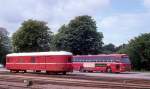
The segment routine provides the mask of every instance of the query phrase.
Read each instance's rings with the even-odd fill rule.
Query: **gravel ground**
[[[83,73],[76,71],[75,71],[72,73],[70,74],[82,75],[89,76],[93,76],[106,77],[112,77],[116,78],[114,77],[119,78],[117,77],[122,78],[131,78],[144,79],[150,79],[150,72],[129,72],[117,73],[119,74],[115,73]],[[0,68],[0,71],[8,71],[10,70],[6,70],[5,68]]]
[[[76,71],[72,72],[74,73],[70,73],[73,74],[81,76],[83,75],[84,76],[93,76],[106,77],[121,78],[129,78],[144,79],[149,79],[150,81],[150,72],[131,72],[117,73],[119,74],[113,73],[83,73]],[[57,85],[47,84],[43,84],[45,85],[34,85],[30,87],[23,87],[25,88],[16,87],[0,85],[0,89],[114,89],[112,88],[97,88],[89,87],[73,86]],[[2,72],[9,71],[4,68],[0,68],[0,71]]]
[[[119,74],[115,73],[83,73],[75,71],[75,72],[72,73],[75,74],[90,76],[94,76],[105,77],[111,77],[116,78],[114,77],[119,78],[130,78],[133,79],[131,78],[140,79],[149,79],[150,81],[150,72],[129,72],[117,73]]]
[[[68,86],[58,85],[53,85],[50,84],[46,85],[34,86],[36,88],[45,89],[112,89],[110,88],[97,88],[87,87],[83,87],[75,86],[77,87],[72,86]],[[43,88],[41,88],[41,87],[42,87]]]
[[[83,73],[76,71],[75,71],[72,73],[70,74],[82,75],[89,76],[93,76],[106,77],[112,77],[116,78],[114,77],[119,78],[117,77],[122,78],[131,78],[144,79],[150,79],[150,72],[129,72],[117,73],[119,74],[115,73]],[[9,71],[4,68],[0,68],[0,71]]]

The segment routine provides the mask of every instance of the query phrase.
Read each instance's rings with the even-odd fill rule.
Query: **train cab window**
[[[31,57],[31,63],[35,63],[35,57]]]

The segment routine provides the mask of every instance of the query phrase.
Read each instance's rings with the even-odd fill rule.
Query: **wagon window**
[[[99,62],[99,60],[100,59],[96,58],[96,62]]]
[[[103,60],[103,58],[99,57],[99,62],[102,62]]]
[[[35,57],[31,57],[31,63],[35,63]]]
[[[76,62],[76,59],[74,58],[71,60],[74,62]]]
[[[86,59],[86,62],[90,62],[91,59],[89,58],[90,59]]]
[[[93,60],[91,59],[88,60],[91,62],[93,62]]]
[[[75,58],[75,61],[78,62],[78,58]]]

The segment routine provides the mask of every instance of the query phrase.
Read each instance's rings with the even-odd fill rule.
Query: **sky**
[[[10,34],[10,36],[16,31],[17,31],[23,21],[30,19],[42,20],[48,23],[47,25],[50,27],[52,32],[57,33],[59,27],[63,25],[64,24],[68,24],[70,20],[74,19],[76,16],[85,15],[90,15],[96,22],[98,31],[103,33],[104,37],[103,40],[105,44],[112,43],[118,46],[119,45],[124,43],[128,43],[129,40],[143,33],[147,33],[150,32],[150,0],[0,0],[0,27],[3,27],[7,29],[7,30]]]

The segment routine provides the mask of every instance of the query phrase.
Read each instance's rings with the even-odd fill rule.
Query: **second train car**
[[[124,54],[101,54],[99,55],[78,55],[73,57],[73,64],[74,70],[76,70],[82,72],[92,72],[96,71],[107,72],[117,72],[117,73],[121,72],[130,71],[131,69],[131,63],[129,59],[128,55]]]

